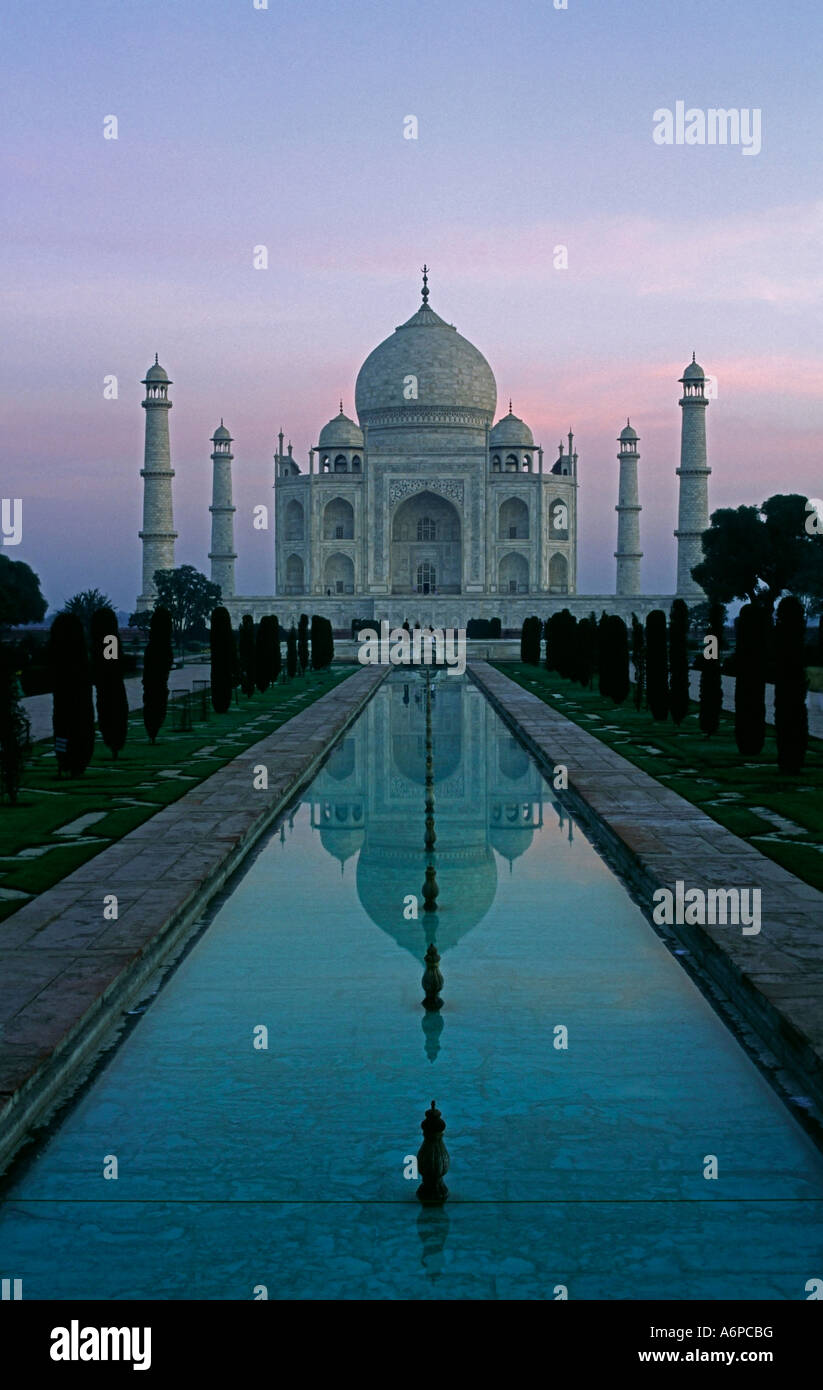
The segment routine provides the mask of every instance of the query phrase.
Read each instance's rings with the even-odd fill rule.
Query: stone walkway
[[[761,888],[761,932],[744,936],[739,925],[682,926],[671,928],[703,973],[712,979],[777,1059],[800,1079],[818,1108],[823,1112],[823,894],[783,869],[587,732],[485,662],[470,663],[470,674],[544,765],[566,765],[570,788],[582,804],[581,821],[594,823],[651,916],[653,891],[664,886],[674,892],[678,879],[688,888]]]
[[[324,758],[332,742],[353,720],[387,672],[387,666],[361,669],[189,792],[0,924],[0,1172],[29,1132],[81,1073],[122,1013],[129,1008],[168,953],[183,941],[205,906]],[[253,768],[262,764],[268,769],[268,790],[253,789]],[[104,896],[117,895],[117,920],[104,919]]]

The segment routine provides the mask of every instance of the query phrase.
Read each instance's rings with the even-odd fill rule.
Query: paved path
[[[547,763],[567,765],[569,785],[605,832],[605,839],[650,914],[654,890],[683,881],[687,888],[761,888],[762,924],[760,934],[743,936],[740,926],[683,926],[672,929],[699,966],[732,1001],[740,1013],[776,1057],[801,1079],[809,1094],[823,1111],[823,894],[782,868],[538,698],[486,663],[470,663],[470,673],[537,756]]]
[[[813,737],[823,738],[823,693],[809,691],[807,695],[807,704],[809,732]],[[723,701],[723,710],[734,712],[734,700],[735,680],[733,676],[723,675],[722,679]],[[766,684],[766,723],[774,724],[774,684]],[[699,690],[700,672],[690,671],[689,681],[691,698],[696,701],[699,699]]]
[[[168,953],[185,939],[198,915],[324,757],[332,741],[350,724],[390,668],[364,667],[149,820],[0,923],[0,1171],[20,1142],[74,1079]],[[253,767],[262,764],[269,770],[268,790],[253,789]],[[118,920],[104,920],[104,895],[118,896]]]
[[[22,703],[31,724],[31,736],[34,741],[52,736],[52,695],[48,693],[24,698]],[[171,671],[169,677],[169,691],[190,690],[194,679],[210,679],[210,663],[199,664],[191,663],[183,667]],[[142,708],[142,674],[124,681],[130,710],[138,710]]]

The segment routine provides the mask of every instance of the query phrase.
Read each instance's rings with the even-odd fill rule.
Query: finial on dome
[[[627,417],[627,427],[630,427],[630,419],[631,418]]]
[[[339,404],[340,410],[340,414],[342,417],[343,413],[343,402],[341,397]]]
[[[428,268],[425,262],[422,270],[423,278],[422,297],[423,305],[426,306],[429,297],[428,282]]]
[[[159,365],[159,357],[157,352],[155,355],[155,365]]]
[[[693,355],[692,362],[695,363],[696,363],[696,352],[693,351]]]
[[[512,415],[512,400],[513,399],[509,398],[509,415]]]

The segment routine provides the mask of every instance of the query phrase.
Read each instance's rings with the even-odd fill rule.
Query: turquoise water
[[[433,712],[439,905],[436,923],[404,918],[404,899],[420,893],[424,872],[424,721],[421,680],[394,672],[332,754],[299,805],[265,843],[214,913],[213,920],[89,1087],[7,1191],[0,1215],[0,1273],[24,1279],[24,1298],[254,1298],[264,1285],[269,1298],[551,1298],[640,1299],[804,1299],[806,1280],[822,1276],[823,1159],[639,912],[623,886],[556,802],[554,792],[476,687],[461,678],[437,676]],[[404,1160],[419,1148],[422,1115],[434,1096],[447,1124],[450,1199],[443,1209],[421,1209]],[[420,1009],[423,953],[433,934],[442,956],[444,1010],[433,1020]],[[106,1155],[118,1158],[118,1179],[103,1178]],[[706,1155],[717,1156],[717,1180],[703,1178]],[[253,1046],[260,1025],[268,1030],[267,1050]],[[558,1027],[568,1029],[568,1048],[555,1048]]]

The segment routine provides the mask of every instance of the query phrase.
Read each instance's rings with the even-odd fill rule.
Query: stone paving
[[[335,738],[351,723],[387,672],[386,666],[361,669],[180,798],[0,924],[0,1171],[27,1134],[93,1057],[96,1049],[166,956],[184,939],[201,911],[304,781],[312,775]],[[268,789],[253,789],[253,769],[262,764],[268,769]],[[104,918],[104,896],[117,895],[117,920]]]
[[[673,892],[678,879],[688,888],[760,888],[762,901],[760,934],[744,936],[739,925],[685,925],[672,928],[699,968],[717,985],[778,1060],[801,1080],[817,1107],[823,1110],[823,894],[782,868],[596,738],[485,662],[470,663],[470,674],[543,764],[567,766],[569,787],[590,813],[600,833],[650,914],[653,891],[664,886]]]

